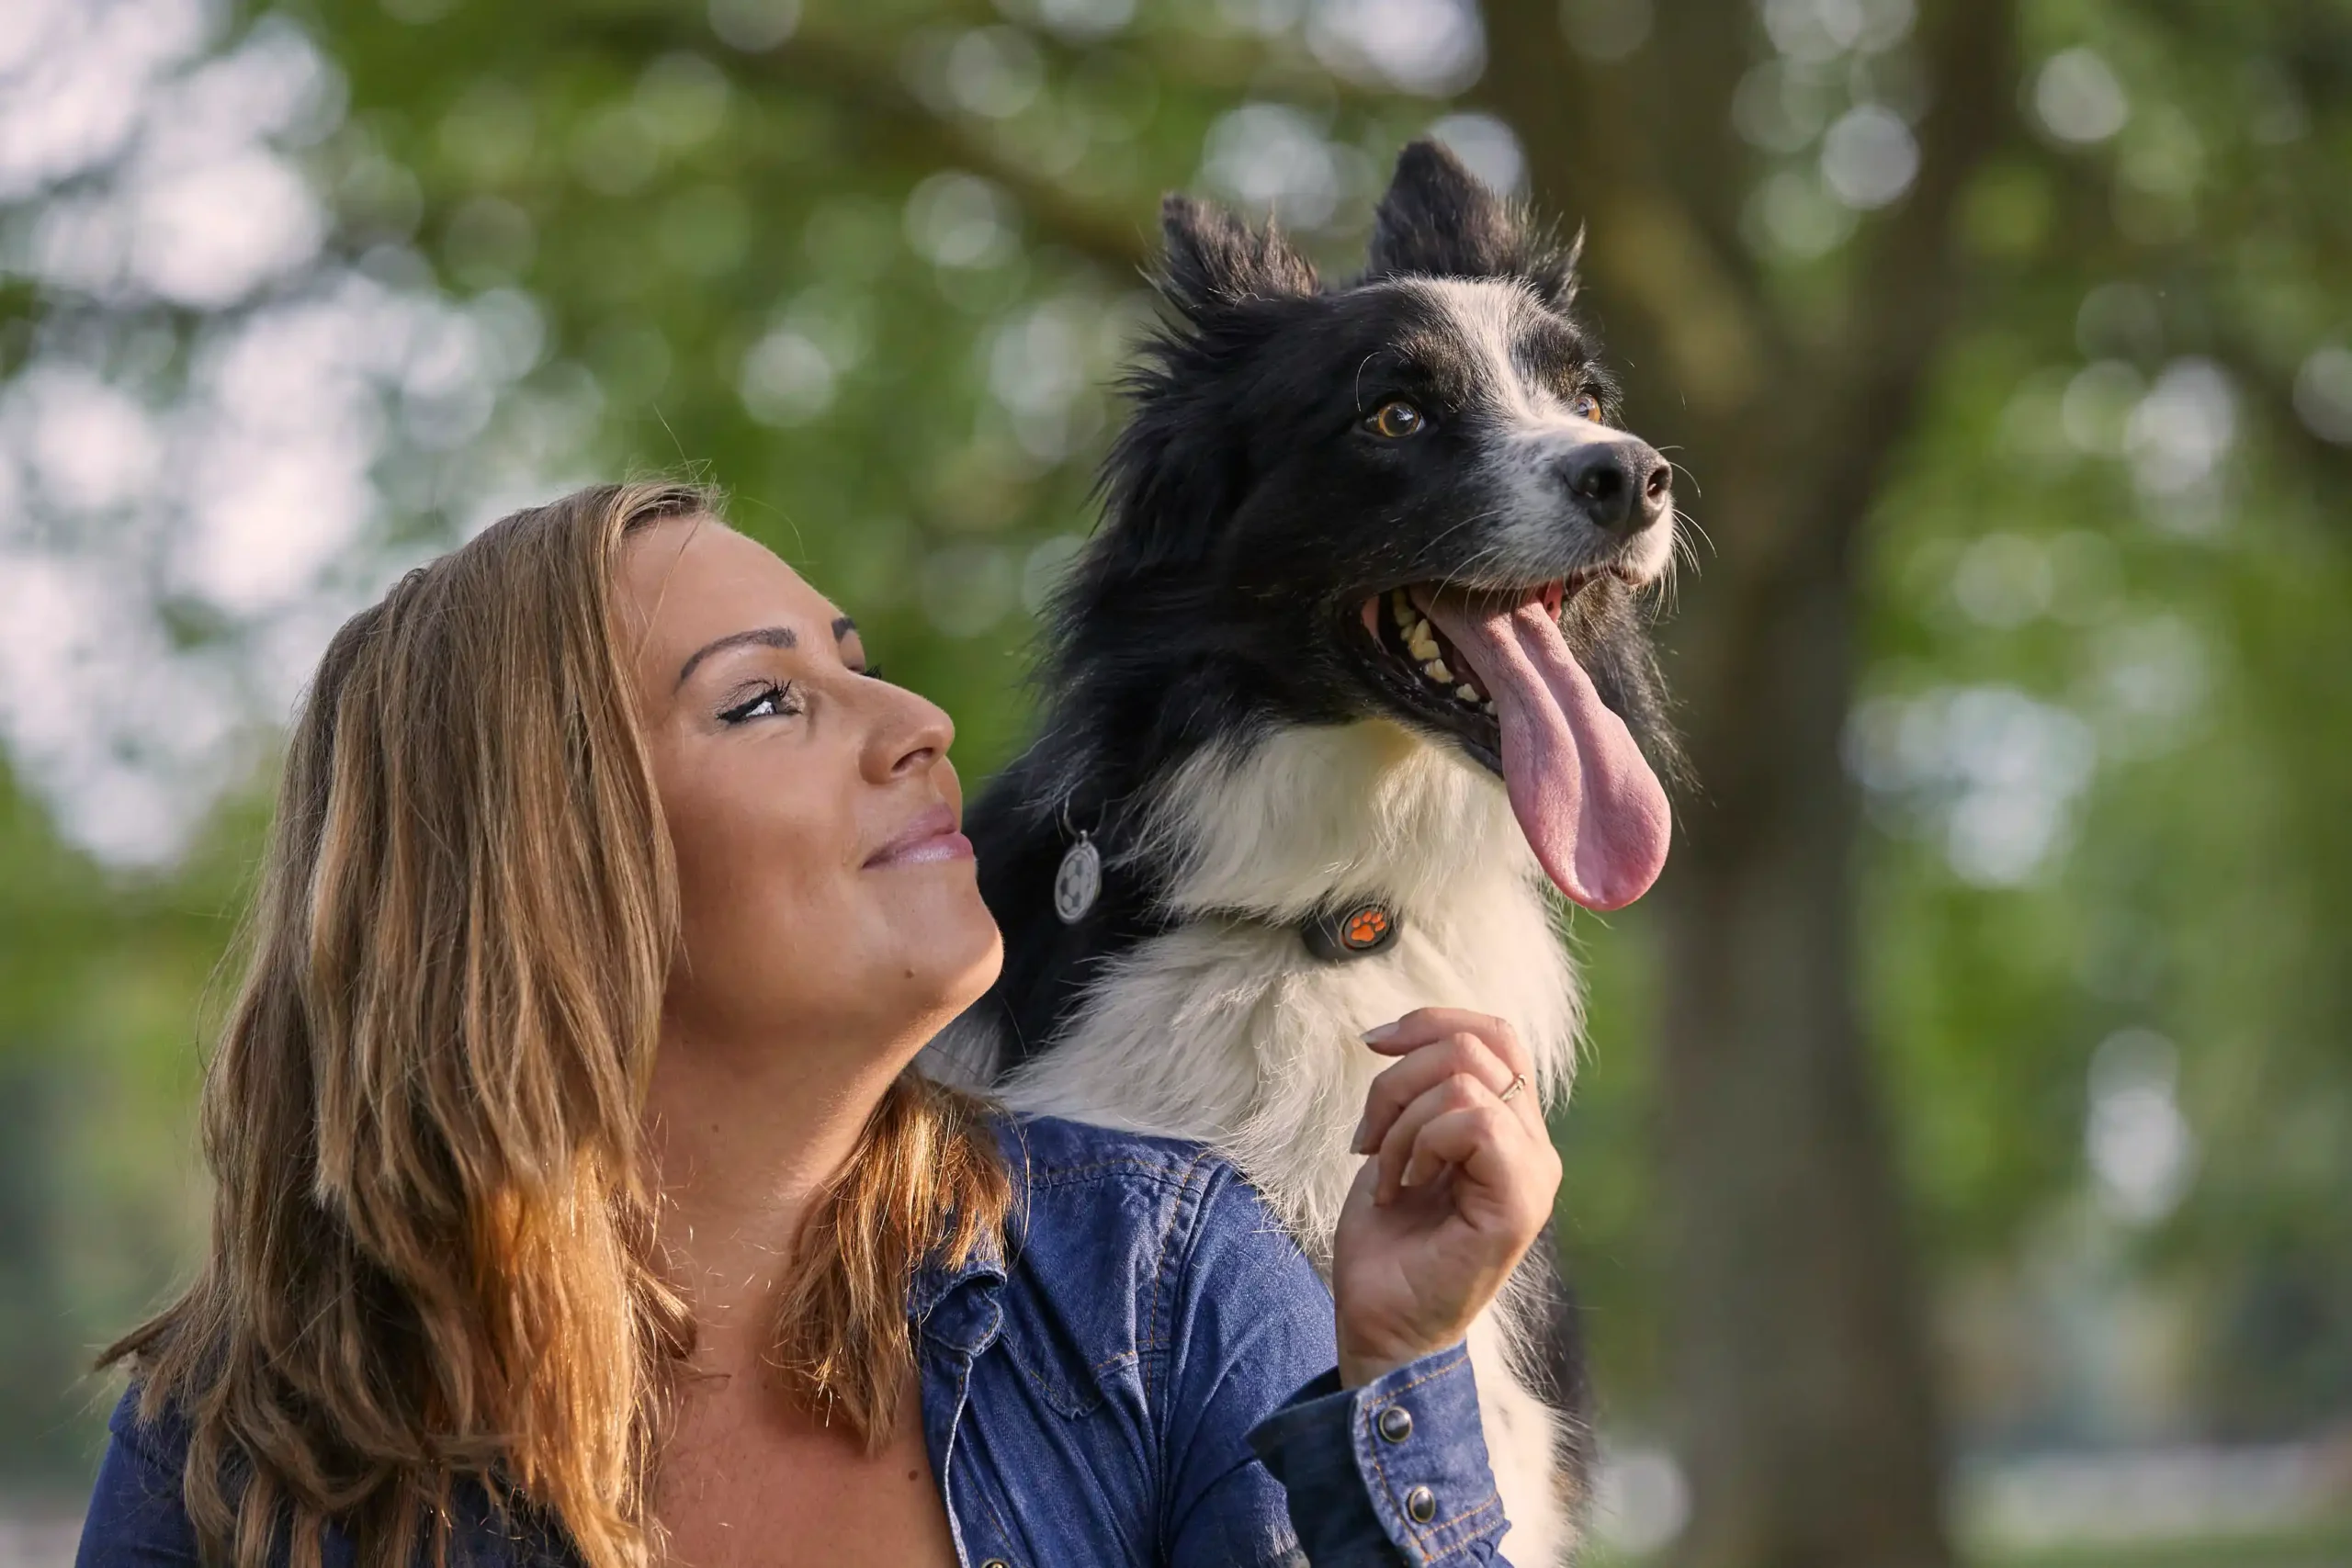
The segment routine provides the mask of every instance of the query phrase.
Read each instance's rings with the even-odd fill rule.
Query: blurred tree
[[[197,852],[171,882],[119,878],[57,839],[42,811],[0,766],[0,1472],[10,1490],[80,1484],[89,1469],[90,1398],[77,1377],[101,1337],[139,1312],[183,1267],[202,1205],[187,1111],[195,1080],[195,1004],[229,934],[231,908],[253,821],[245,816],[223,833],[228,853]]]
[[[40,826],[6,841],[8,1041],[179,1043],[208,921],[251,820],[198,838],[202,805],[243,778],[325,628],[405,561],[571,479],[691,462],[732,489],[734,514],[855,608],[884,660],[957,714],[970,766],[990,767],[1018,738],[1024,620],[1089,523],[1089,468],[1116,412],[1104,392],[1140,314],[1157,192],[1194,186],[1278,217],[1343,273],[1395,147],[1434,125],[1482,172],[1589,229],[1588,299],[1633,389],[1633,423],[1688,465],[1687,506],[1711,543],[1668,631],[1701,788],[1659,897],[1597,937],[1601,1049],[1569,1117],[1568,1240],[1594,1300],[1613,1416],[1667,1426],[1690,1469],[1696,1511],[1679,1550],[1697,1568],[1944,1562],[1940,1436],[1918,1297],[1996,1276],[2012,1312],[2099,1242],[2186,1280],[2215,1430],[2286,1430],[2352,1402],[2352,1010],[2346,543],[2339,522],[2352,424],[2352,294],[2343,204],[2352,13],[2297,0],[1231,0],[1183,8],[1105,0],[831,6],[776,0],[245,4],[54,0],[0,50],[0,739],[63,833],[117,867],[230,845],[164,883],[93,866]],[[85,1133],[62,1155],[0,1161],[0,1249],[47,1259],[87,1228],[53,1218]],[[2041,1366],[1961,1381],[1972,1433],[2057,1435]],[[1656,1179],[1628,1151],[1656,1130]]]
[[[1928,7],[1916,40],[1880,39],[1911,74],[1912,114],[1866,95],[1827,134],[1822,173],[1845,211],[1882,209],[1812,276],[1785,276],[1745,235],[1762,158],[1716,119],[1687,109],[1760,94],[1754,7],[1741,0],[1662,7],[1637,47],[1593,33],[1647,8],[1488,1],[1492,63],[1476,90],[1526,141],[1535,190],[1589,218],[1589,266],[1612,345],[1633,368],[1633,423],[1693,463],[1713,556],[1685,591],[1671,669],[1703,797],[1682,814],[1681,843],[1663,886],[1662,1164],[1673,1215],[1679,1425],[1699,1502],[1687,1558],[1698,1564],[1930,1564],[1949,1560],[1939,1500],[1939,1439],[1897,1190],[1858,1014],[1852,899],[1856,805],[1839,757],[1857,661],[1857,532],[1913,423],[1921,389],[1957,316],[1964,276],[1953,231],[1971,176],[2010,131],[2014,44],[2009,6],[1975,0]],[[1900,29],[1891,9],[1855,7],[1847,18],[1808,6],[1772,44],[1837,48],[1832,28]]]

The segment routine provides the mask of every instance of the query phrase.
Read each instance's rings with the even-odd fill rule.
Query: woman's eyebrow
[[[837,643],[856,632],[856,626],[853,617],[845,615],[838,617],[832,622],[832,631]]]
[[[778,626],[751,629],[735,633],[718,638],[699,649],[685,660],[677,678],[677,685],[681,687],[700,663],[712,655],[738,646],[753,645],[789,650],[797,646],[797,636],[791,628]]]

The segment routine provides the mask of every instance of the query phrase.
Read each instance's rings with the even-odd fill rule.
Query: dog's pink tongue
[[[1606,706],[1539,597],[1511,605],[1489,600],[1471,604],[1449,595],[1421,604],[1484,683],[1498,712],[1504,779],[1516,817],[1548,876],[1576,904],[1602,911],[1623,907],[1648,891],[1663,868],[1670,839],[1670,811],[1664,789],[1623,720]]]

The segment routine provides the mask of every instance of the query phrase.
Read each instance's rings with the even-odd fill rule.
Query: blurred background
[[[1631,390],[1630,423],[1679,460],[1701,564],[1660,628],[1701,784],[1660,890],[1620,917],[1574,919],[1596,991],[1591,1054],[1566,1113],[1560,1242],[1589,1311],[1608,1463],[1595,1558],[1717,1568],[2352,1563],[2352,3],[2315,0],[9,0],[0,6],[0,1565],[64,1563],[113,1393],[83,1370],[192,1263],[206,1219],[189,1109],[289,705],[331,629],[396,575],[509,509],[591,479],[685,469],[728,488],[734,515],[856,613],[879,660],[954,712],[967,776],[988,774],[1021,739],[1033,613],[1083,536],[1165,188],[1275,214],[1335,277],[1350,272],[1396,149],[1432,130],[1491,181],[1588,233],[1586,302]]]

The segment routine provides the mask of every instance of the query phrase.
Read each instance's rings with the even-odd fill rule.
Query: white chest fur
[[[1245,753],[1209,753],[1169,781],[1149,819],[1153,852],[1177,868],[1171,903],[1187,922],[1122,954],[1091,987],[1070,1031],[1000,1088],[1012,1108],[1210,1144],[1236,1162],[1312,1255],[1322,1259],[1360,1159],[1347,1148],[1372,1078],[1389,1063],[1359,1043],[1361,1032],[1422,1005],[1469,1007],[1510,1020],[1535,1061],[1537,1092],[1555,1104],[1569,1089],[1580,1019],[1580,998],[1535,864],[1498,781],[1461,758],[1384,720],[1349,726],[1277,730]],[[1513,1529],[1505,1552],[1523,1568],[1562,1562],[1572,1533],[1555,1483],[1559,1417],[1532,1394],[1519,1369],[1532,1353],[1508,1299],[1471,1333],[1489,1450]],[[1404,911],[1400,938],[1378,955],[1339,964],[1315,960],[1287,926],[1321,904],[1378,897]]]

